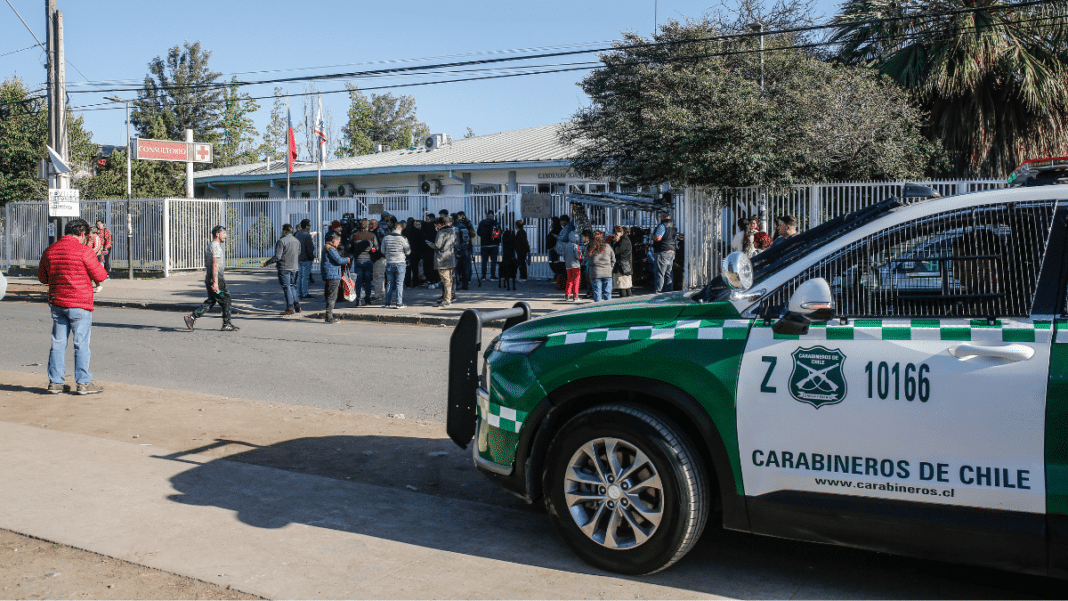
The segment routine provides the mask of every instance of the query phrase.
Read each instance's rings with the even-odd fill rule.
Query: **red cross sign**
[[[211,144],[201,143],[194,143],[193,162],[200,163],[213,163],[213,148]]]

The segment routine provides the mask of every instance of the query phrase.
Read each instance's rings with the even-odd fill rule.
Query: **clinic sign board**
[[[79,202],[80,198],[78,189],[61,189],[49,188],[48,195],[49,217],[80,217],[80,212]]]
[[[213,163],[213,145],[209,143],[185,142],[144,139],[136,139],[132,145],[134,152],[132,158],[136,160],[171,161],[176,162]]]

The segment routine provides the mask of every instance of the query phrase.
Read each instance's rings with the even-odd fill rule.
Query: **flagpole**
[[[286,190],[287,192],[286,197],[288,200],[291,196],[290,185],[291,187],[291,172],[290,161],[292,160],[290,156],[290,138],[291,120],[290,109],[287,96],[286,104],[287,108],[287,121],[286,144],[286,148],[285,152],[286,156],[287,174],[287,186]]]
[[[324,160],[325,128],[322,115],[322,103],[321,94],[318,95],[318,109],[316,119],[316,137],[318,138],[319,160],[317,183],[318,198],[321,198],[322,185],[321,180],[322,168]]]

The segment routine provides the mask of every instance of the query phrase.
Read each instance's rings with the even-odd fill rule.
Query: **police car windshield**
[[[753,288],[770,275],[795,262],[814,250],[881,217],[896,208],[903,206],[902,201],[894,197],[849,214],[842,215],[787,239],[752,257],[753,271]],[[703,289],[692,296],[693,300],[701,302],[724,301],[729,299],[730,289],[722,277],[718,276]]]

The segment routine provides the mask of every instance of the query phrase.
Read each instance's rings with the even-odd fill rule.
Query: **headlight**
[[[529,355],[544,344],[545,338],[521,339],[516,339],[501,337],[495,341],[493,349],[501,353]]]

